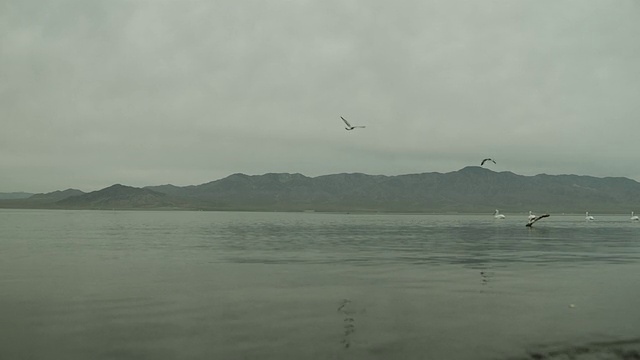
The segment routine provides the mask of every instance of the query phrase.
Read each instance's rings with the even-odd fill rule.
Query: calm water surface
[[[506,220],[494,220],[492,215],[378,215],[299,213],[161,212],[0,210],[0,359],[584,359],[640,359],[640,223],[630,221],[628,215],[596,216],[596,221],[586,223],[583,216],[551,216],[526,229],[526,214],[508,215]]]

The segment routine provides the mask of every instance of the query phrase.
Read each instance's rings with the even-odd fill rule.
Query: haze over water
[[[526,214],[508,214],[505,220],[494,220],[492,215],[417,215],[205,212],[79,211],[0,210],[0,358],[7,359],[546,359],[582,358],[631,359],[640,349],[640,223],[629,221],[629,215],[597,216],[594,222],[586,222],[583,216],[551,216],[526,229]]]

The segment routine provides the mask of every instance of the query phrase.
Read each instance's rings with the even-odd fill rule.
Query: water
[[[597,216],[595,222],[584,222],[584,216],[551,216],[526,229],[526,214],[497,221],[490,215],[416,215],[284,213],[0,210],[0,359],[542,359],[639,359],[640,351],[640,223],[630,221],[628,216]]]

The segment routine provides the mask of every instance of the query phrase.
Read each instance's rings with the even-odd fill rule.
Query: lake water
[[[86,211],[0,210],[0,359],[502,359],[640,359],[640,223],[629,221],[629,215],[597,216],[594,222],[586,222],[583,216],[551,216],[526,229],[526,214],[508,215],[506,220],[494,220],[492,215],[422,215],[205,212]]]

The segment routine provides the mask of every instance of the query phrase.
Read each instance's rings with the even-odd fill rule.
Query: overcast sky
[[[640,1],[482,0],[395,1],[381,0],[268,0],[164,1],[158,0],[50,1],[0,0],[0,191],[46,192],[71,188],[92,191],[117,183],[134,186],[167,184],[196,185],[239,173],[257,175],[272,172],[287,172],[313,176],[346,172],[389,175],[455,171],[491,156],[498,162],[489,169],[527,175],[543,173],[628,177],[640,181]],[[365,128],[346,132],[339,116]]]

